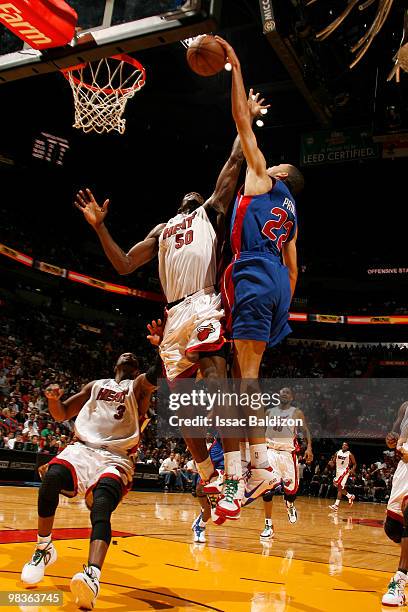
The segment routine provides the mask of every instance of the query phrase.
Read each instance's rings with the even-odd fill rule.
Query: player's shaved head
[[[304,188],[305,181],[302,173],[294,166],[290,164],[279,164],[279,165],[271,167],[267,169],[267,174],[272,177],[280,179],[284,181],[292,195],[297,196]],[[288,176],[283,177],[284,173]]]
[[[186,194],[183,198],[181,205],[177,212],[180,213],[187,213],[192,212],[204,203],[204,198],[199,193],[195,192],[191,192]]]
[[[342,445],[342,450],[347,450],[349,449],[349,445],[348,442],[343,442]]]

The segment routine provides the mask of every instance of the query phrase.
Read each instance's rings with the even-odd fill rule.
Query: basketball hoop
[[[188,49],[193,42],[202,35],[198,35],[200,36],[196,36],[185,39],[180,41],[184,48]]]
[[[62,74],[69,82],[73,92],[75,112],[75,120],[73,127],[80,129],[87,133],[93,131],[100,133],[108,132],[116,130],[122,135],[126,127],[126,120],[122,118],[128,100],[145,85],[146,74],[143,66],[135,59],[125,54],[120,54],[93,62],[87,62],[61,70]]]

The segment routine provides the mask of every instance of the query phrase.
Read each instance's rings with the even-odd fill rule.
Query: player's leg
[[[275,473],[273,469],[269,464],[268,460],[264,429],[260,427],[253,427],[248,430],[248,435],[251,469],[251,475],[246,487],[245,498],[245,503],[248,504],[265,491],[278,485],[281,479],[280,474]],[[263,354],[266,347],[266,342],[258,340],[250,340],[234,339],[234,346],[236,353],[236,357],[241,375],[241,381],[240,390],[241,396],[250,396],[261,393],[258,380],[260,365],[262,360]]]
[[[265,516],[264,528],[260,536],[261,539],[270,539],[273,537],[274,533],[272,518],[273,498],[273,494],[272,490],[267,492],[263,494],[264,518]]]
[[[355,498],[355,495],[351,494],[347,491],[346,487],[344,486],[342,489],[342,495],[346,497],[348,500],[349,505],[352,506],[354,502]]]
[[[123,491],[122,483],[112,477],[103,477],[98,482],[93,491],[93,502],[90,515],[92,528],[89,549],[88,562],[83,571],[73,576],[70,587],[77,605],[86,609],[92,609],[99,592],[99,584],[102,567],[111,541],[111,516],[121,500]]]
[[[390,582],[387,590],[382,599],[382,604],[396,607],[405,605],[406,600],[405,593],[405,589],[408,577],[408,464],[400,461],[394,474],[391,493],[387,506],[387,514],[384,526],[384,530],[387,536],[393,541],[401,546],[400,553],[400,557],[397,570]]]
[[[219,500],[224,511],[225,518],[239,518],[240,504],[244,490],[244,485],[241,459],[240,440],[245,431],[234,431],[230,428],[226,430],[219,426],[218,431],[221,438],[224,451],[224,481],[218,481],[219,487],[217,491],[206,486],[205,491],[212,494],[223,493]],[[226,384],[226,358],[219,353],[210,354],[200,353],[200,369],[206,381],[206,386],[211,394],[228,390]],[[237,407],[217,404],[214,408],[214,413],[222,417],[233,417],[237,415]]]
[[[337,485],[337,496],[335,501],[333,504],[328,507],[335,512],[337,512],[341,501],[343,496],[343,490],[341,486],[342,485]]]
[[[295,504],[299,484],[298,471],[298,461],[294,452],[282,451],[279,453],[281,460],[280,469],[283,481],[286,483],[284,487],[284,499],[289,521],[292,525],[297,522],[297,510]]]
[[[199,502],[200,508],[200,514],[197,516],[192,525],[192,529],[194,536],[194,543],[206,543],[205,532],[207,524],[211,517],[211,506],[207,496],[203,490],[203,482],[198,482],[196,489],[197,501]]]
[[[37,544],[33,555],[30,561],[24,565],[21,576],[21,580],[28,584],[35,584],[39,582],[43,579],[46,567],[54,563],[57,558],[57,553],[52,542],[52,530],[56,511],[59,501],[59,495],[61,491],[68,491],[74,494],[75,486],[70,470],[64,465],[58,464],[51,464],[45,473],[39,490],[38,499],[38,527]]]

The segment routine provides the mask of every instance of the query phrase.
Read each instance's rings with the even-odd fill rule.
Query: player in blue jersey
[[[201,507],[201,512],[194,521],[192,525],[192,529],[194,534],[194,543],[206,543],[205,533],[206,525],[210,518],[218,525],[222,524],[225,520],[224,518],[216,515],[214,511],[218,495],[207,495],[203,490],[203,484],[200,478],[196,488],[197,498]],[[222,473],[224,469],[224,452],[223,447],[220,441],[212,435],[208,433],[207,438],[207,448],[215,469]]]
[[[231,311],[236,373],[241,379],[241,393],[249,394],[259,392],[259,368],[265,348],[275,346],[291,331],[288,322],[288,311],[297,280],[297,255],[296,250],[297,228],[295,197],[301,190],[304,182],[301,173],[292,165],[284,164],[267,168],[264,156],[258,147],[251,123],[239,61],[233,49],[224,39],[216,38],[223,47],[232,67],[232,111],[248,166],[244,189],[237,197],[232,220],[231,242],[233,253],[233,261],[226,271],[224,279],[224,306]],[[220,500],[218,510],[228,515],[276,485],[277,476],[269,466],[264,432],[252,429],[248,432],[252,471],[243,494],[241,482],[229,483],[229,500]],[[232,497],[230,492],[235,486],[235,491]],[[231,479],[226,474],[226,484]]]

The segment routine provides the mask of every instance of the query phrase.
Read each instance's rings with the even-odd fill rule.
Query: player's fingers
[[[96,202],[92,192],[89,188],[86,188],[86,192],[88,199],[89,202],[97,204],[96,203]]]
[[[81,191],[79,191],[74,198],[84,205],[82,206],[86,206],[86,202],[85,200],[84,193]]]
[[[248,96],[249,99],[252,99],[253,93],[253,88],[250,88]]]
[[[102,207],[102,210],[105,212],[108,208],[110,201],[109,199],[106,199]]]
[[[158,326],[160,326],[161,328],[162,324],[162,320],[160,319],[159,318],[157,322]]]
[[[265,100],[265,98],[262,98],[257,100],[259,105],[262,106]]]
[[[83,211],[85,207],[86,206],[82,205],[76,201],[74,201],[74,206],[76,206],[79,210]]]

